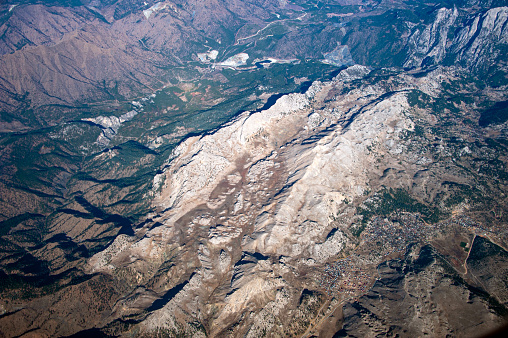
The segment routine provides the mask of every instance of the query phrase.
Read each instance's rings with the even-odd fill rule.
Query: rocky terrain
[[[452,258],[463,262],[456,268],[445,259],[430,268],[434,247],[412,247],[411,243],[445,242],[442,253],[461,247],[441,233],[455,224],[432,225],[417,221],[422,230],[413,229],[406,235],[389,234],[396,225],[389,225],[380,234],[378,224],[358,235],[353,232],[364,221],[354,206],[365,207],[380,189],[399,189],[417,197],[424,190],[428,199],[451,191],[441,183],[472,185],[475,178],[462,172],[455,160],[437,159],[432,149],[426,149],[423,140],[433,141],[436,136],[422,135],[419,147],[410,152],[408,148],[414,146],[415,129],[433,121],[432,116],[408,103],[408,94],[421,87],[434,96],[440,89],[444,74],[451,74],[452,70],[436,70],[421,78],[404,73],[392,75],[391,80],[366,84],[364,77],[371,72],[365,67],[353,66],[343,71],[331,82],[316,82],[303,94],[291,94],[280,98],[269,109],[254,113],[243,113],[213,133],[188,138],[176,148],[169,166],[154,181],[156,213],[151,221],[156,223],[137,230],[135,237],[119,236],[108,249],[93,256],[88,262],[90,271],[112,274],[143,285],[155,278],[161,291],[179,289],[167,303],[131,329],[147,334],[159,330],[170,332],[182,331],[195,335],[201,329],[207,335],[259,335],[262,331],[285,336],[305,333],[307,326],[315,316],[322,320],[336,310],[337,303],[361,295],[369,288],[374,293],[391,279],[416,278],[424,290],[431,286],[448,291],[449,283],[440,270],[445,269],[454,278],[462,278],[457,270],[468,263],[469,258],[451,253]],[[326,270],[325,264],[341,257],[353,257],[351,253],[356,247],[356,252],[368,250],[357,258],[357,271],[365,271],[355,285],[341,291],[330,285],[316,283]],[[449,308],[446,322],[428,312],[418,315],[421,320],[399,324],[404,328],[415,327],[403,334],[456,332],[475,333],[458,319],[463,315]],[[382,260],[412,249],[412,258],[427,262],[421,267],[436,275],[426,282],[412,276],[412,269],[385,278],[383,264],[394,264],[398,272],[401,264]],[[491,306],[475,290],[475,310],[462,309],[467,313],[475,313],[477,332],[481,333],[502,323],[503,310],[497,314],[491,312]],[[489,222],[489,229],[458,220],[464,234],[477,234],[506,245],[506,228]],[[345,306],[345,329],[365,334],[349,308]],[[425,207],[438,201],[416,198],[406,207],[409,211],[421,204],[423,213],[433,217]],[[316,305],[287,311],[302,298],[302,290],[309,290],[309,301]],[[469,270],[471,281],[461,281],[455,294],[467,293],[478,277]],[[476,207],[462,203],[450,206],[450,216],[457,211]],[[160,268],[171,255],[172,267],[163,275],[159,275]],[[433,296],[437,307],[444,306],[436,292]],[[180,289],[182,274],[192,276]],[[182,271],[182,260],[195,263]],[[369,253],[377,245],[368,241],[381,241],[383,246]],[[323,328],[316,322],[308,327],[315,331]],[[394,308],[401,313],[406,312],[403,304]],[[372,277],[377,264],[379,277]],[[400,315],[395,314],[385,320],[392,321]],[[354,83],[364,83],[357,88],[349,87]],[[499,298],[499,307],[504,310],[503,300]],[[494,278],[504,278],[501,271]],[[292,318],[287,323],[280,318]],[[415,298],[423,302],[423,295]]]
[[[216,1],[212,3],[169,1],[156,2],[118,1],[85,1],[82,6],[65,7],[40,4],[2,5],[0,60],[0,74],[2,130],[17,130],[67,121],[71,110],[86,114],[141,94],[148,94],[168,84],[189,76],[178,67],[197,59],[196,55],[216,49],[221,62],[237,54],[239,48],[255,57],[269,55],[281,59],[326,57],[338,66],[357,63],[373,66],[426,67],[442,63],[449,65],[457,64],[484,73],[495,73],[493,82],[507,72],[503,48],[506,44],[506,7],[493,6],[487,1],[470,1],[467,7],[440,7],[423,20],[416,19],[412,13],[420,10],[419,6],[409,3],[397,7],[385,1],[333,2],[325,6],[306,2],[290,5],[287,1]]]
[[[7,337],[104,336],[274,337],[393,336],[479,336],[504,324],[507,313],[507,140],[506,23],[508,10],[503,1],[432,2],[346,1],[317,2],[289,1],[144,2],[124,0],[71,3],[26,1],[1,5],[0,82],[1,119],[0,158],[0,335]]]

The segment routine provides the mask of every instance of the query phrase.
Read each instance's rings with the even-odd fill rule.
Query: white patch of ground
[[[239,53],[229,58],[223,62],[218,65],[222,66],[237,67],[244,65],[246,65],[247,60],[249,59],[249,55],[246,53]]]
[[[197,55],[200,61],[203,62],[207,62],[211,61],[216,60],[217,57],[219,52],[216,50],[212,50],[206,53],[197,53]]]

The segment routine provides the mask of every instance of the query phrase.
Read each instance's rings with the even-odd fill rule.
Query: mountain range
[[[501,0],[450,0],[412,1],[365,0],[293,1],[282,0],[140,1],[135,0],[7,1],[0,5],[0,335],[7,337],[121,336],[218,337],[481,336],[505,324],[508,303],[507,152],[508,3]]]

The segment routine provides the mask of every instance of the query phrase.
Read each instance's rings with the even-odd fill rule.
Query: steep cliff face
[[[494,64],[506,72],[506,63],[504,55],[508,44],[507,19],[508,21],[508,7],[500,7],[488,10],[486,13],[474,17],[473,22],[461,30],[454,39],[452,43],[452,53],[456,53],[458,63],[467,67],[484,71],[492,70]]]
[[[473,15],[462,14],[458,22],[459,12],[456,7],[452,9],[441,8],[437,13],[434,22],[426,26],[422,32],[417,28],[412,34],[408,41],[410,54],[404,65],[405,67],[418,66],[427,66],[440,63],[443,59],[447,58],[447,62],[458,64],[469,69],[487,71],[493,64],[503,67],[498,61],[500,54],[504,54],[504,49],[508,42],[507,38],[506,25],[508,7],[498,7]],[[464,27],[459,22],[465,23]],[[454,30],[459,30],[455,34]]]
[[[458,65],[476,72],[491,74],[501,69],[506,73],[505,57],[500,56],[505,54],[506,44],[506,4],[497,3],[501,7],[491,8],[484,2],[466,5],[458,2],[453,4],[438,4],[432,10],[421,8],[415,10],[422,14],[417,17],[410,12],[403,9],[394,9],[364,18],[352,19],[349,25],[345,25],[342,32],[342,45],[350,45],[353,58],[356,62],[374,65],[384,66],[427,67],[443,63],[449,65]],[[385,31],[385,22],[390,22],[391,32]]]
[[[442,8],[437,11],[434,22],[428,25],[421,30],[417,28],[414,30],[408,40],[408,45],[409,53],[407,61],[404,64],[405,67],[417,67],[421,65],[430,65],[439,63],[442,61],[446,54],[448,38],[448,33],[455,23],[459,14],[457,8],[450,9]],[[425,60],[424,64],[421,63]]]

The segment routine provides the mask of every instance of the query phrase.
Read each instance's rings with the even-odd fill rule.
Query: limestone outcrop
[[[256,304],[266,304],[280,288],[291,288],[287,281],[296,278],[306,269],[325,263],[352,246],[348,228],[355,222],[354,209],[348,206],[358,203],[370,189],[376,188],[372,177],[381,177],[388,166],[399,160],[405,146],[401,139],[414,128],[406,95],[408,91],[418,85],[419,78],[400,77],[398,87],[389,89],[373,84],[345,91],[347,84],[370,73],[366,67],[355,65],[343,71],[331,82],[316,82],[303,94],[291,94],[281,97],[268,109],[258,112],[245,112],[212,133],[188,138],[175,149],[168,167],[154,180],[155,206],[158,210],[154,218],[160,226],[150,229],[140,229],[133,238],[118,237],[108,250],[97,254],[89,260],[90,272],[102,272],[115,275],[126,273],[139,283],[153,278],[158,266],[175,250],[195,267],[194,277],[162,308],[152,313],[141,327],[148,332],[160,328],[175,330],[183,324],[190,333],[189,319],[182,313],[193,313],[202,320],[213,312],[214,321],[209,329],[212,335],[218,334]],[[167,276],[164,283],[175,285],[175,277]],[[206,305],[201,299],[218,299]]]

